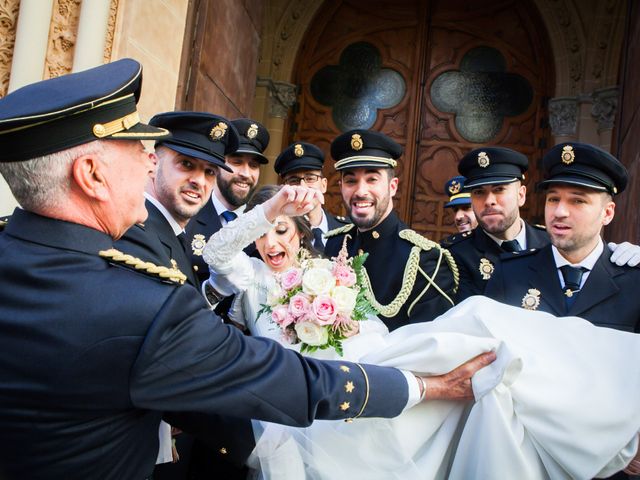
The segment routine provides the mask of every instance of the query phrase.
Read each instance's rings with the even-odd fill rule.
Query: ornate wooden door
[[[405,147],[399,168],[400,186],[394,204],[401,217],[416,230],[436,240],[454,231],[450,213],[442,208],[447,199],[443,189],[445,181],[457,173],[457,164],[463,153],[483,145],[499,145],[511,147],[528,155],[532,169],[527,181],[530,193],[524,215],[539,221],[540,206],[532,192],[533,184],[538,178],[537,166],[548,131],[545,127],[545,99],[549,97],[552,73],[549,68],[550,54],[536,11],[528,1],[508,0],[439,0],[435,1],[403,0],[395,2],[349,0],[325,2],[308,32],[298,57],[295,80],[300,86],[299,108],[288,141],[298,139],[316,143],[329,155],[330,141],[341,132],[356,127],[382,131]],[[333,170],[333,162],[328,155],[325,170],[331,184],[326,204],[334,213],[343,211],[337,176]]]

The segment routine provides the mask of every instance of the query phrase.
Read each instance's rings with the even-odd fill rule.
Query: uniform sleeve
[[[299,426],[309,425],[314,419],[347,419],[360,416],[393,417],[401,413],[408,401],[408,387],[404,375],[398,369],[354,364],[349,362],[325,362],[304,357],[268,339],[245,337],[236,329],[223,324],[210,312],[194,289],[178,287],[162,305],[148,331],[130,376],[130,395],[133,404],[139,408],[161,411],[196,411],[251,418]]]

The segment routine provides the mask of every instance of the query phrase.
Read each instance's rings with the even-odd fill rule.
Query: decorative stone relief
[[[19,10],[19,0],[0,0],[0,96],[6,95],[8,88],[15,40],[17,21]]]
[[[287,118],[289,109],[297,102],[297,86],[286,82],[276,81],[275,82],[269,78],[258,78],[257,86],[266,88],[269,93],[269,115],[273,117],[282,118]]]
[[[289,39],[295,30],[296,24],[299,20],[308,4],[308,0],[296,0],[294,5],[288,8],[290,13],[284,21],[279,32],[277,32],[272,61],[273,67],[273,71],[277,72],[282,64],[283,58],[286,54],[287,44]]]
[[[593,55],[594,57],[591,73],[595,79],[601,79],[607,54],[609,51],[609,45],[612,31],[614,24],[614,13],[616,5],[620,3],[619,0],[607,0],[604,4],[603,9],[604,15],[600,16],[595,36],[595,41],[594,45],[596,50]]]
[[[45,65],[44,78],[51,78],[72,72],[74,50],[77,36],[80,12],[80,8],[81,0],[55,0],[49,33],[48,48],[46,56]]]
[[[549,100],[549,107],[550,123],[553,136],[571,136],[576,134],[577,129],[578,107],[578,97],[559,97]]]
[[[564,37],[565,43],[569,57],[569,75],[571,82],[571,91],[577,93],[579,85],[583,74],[584,64],[583,53],[584,47],[578,36],[578,33],[574,24],[572,14],[568,9],[565,0],[548,0],[553,9],[559,25]]]
[[[112,52],[116,23],[118,8],[119,0],[111,0],[110,4],[110,8],[107,31],[105,44],[104,57],[104,62],[107,63],[111,61]]]
[[[598,133],[607,130],[612,130],[614,126],[618,102],[618,87],[609,87],[603,89],[595,90],[593,93],[593,97],[594,101],[591,112],[592,116],[598,121]]]

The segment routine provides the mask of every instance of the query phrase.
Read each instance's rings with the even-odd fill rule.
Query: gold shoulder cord
[[[422,274],[427,281],[427,285],[411,304],[408,309],[408,315],[415,305],[426,292],[432,286],[454,306],[453,300],[435,283],[435,278],[444,257],[454,276],[454,292],[457,291],[459,283],[459,272],[456,264],[450,252],[441,248],[438,244],[423,237],[412,230],[406,229],[398,233],[401,238],[415,244],[412,248],[405,266],[402,285],[400,290],[394,299],[387,305],[383,305],[378,302],[373,292],[366,268],[363,268],[365,294],[370,303],[382,316],[391,317],[397,315],[401,308],[407,301],[413,289],[418,272]],[[440,254],[432,275],[430,277],[420,266],[420,251],[428,251],[436,248]]]
[[[175,283],[184,284],[187,278],[178,268],[170,268],[156,265],[150,262],[146,262],[136,257],[124,253],[116,249],[107,249],[99,252],[100,257],[106,258],[115,262],[122,263],[133,267],[137,270],[141,270],[154,275],[163,279],[171,281]]]
[[[339,235],[343,233],[349,232],[354,226],[353,224],[349,224],[329,231],[323,236],[326,238],[328,238]]]

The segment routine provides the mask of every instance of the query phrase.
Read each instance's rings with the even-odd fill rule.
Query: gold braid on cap
[[[393,159],[389,158],[377,157],[364,155],[362,156],[353,156],[345,158],[335,162],[334,168],[337,169],[344,167],[356,162],[364,161],[368,161],[384,165],[387,165],[392,168],[397,168],[397,161]]]
[[[399,237],[414,244],[406,262],[401,289],[393,300],[388,305],[383,305],[378,302],[373,292],[366,268],[363,268],[365,295],[371,304],[381,315],[389,318],[397,315],[401,308],[405,304],[412,292],[418,272],[422,274],[427,281],[427,285],[411,304],[408,309],[408,315],[419,300],[428,290],[432,286],[454,306],[453,300],[436,284],[435,279],[444,258],[454,277],[454,292],[458,290],[459,280],[459,273],[456,263],[449,251],[440,247],[437,243],[427,239],[409,228],[399,232]],[[440,253],[432,275],[430,277],[420,266],[420,255],[423,250],[428,251],[435,249]]]
[[[170,268],[156,265],[150,262],[146,262],[136,257],[124,253],[116,249],[112,249],[104,250],[99,252],[100,257],[106,258],[114,262],[121,263],[133,267],[137,270],[141,270],[145,272],[165,280],[168,280],[175,283],[184,284],[187,278],[178,268]]]

